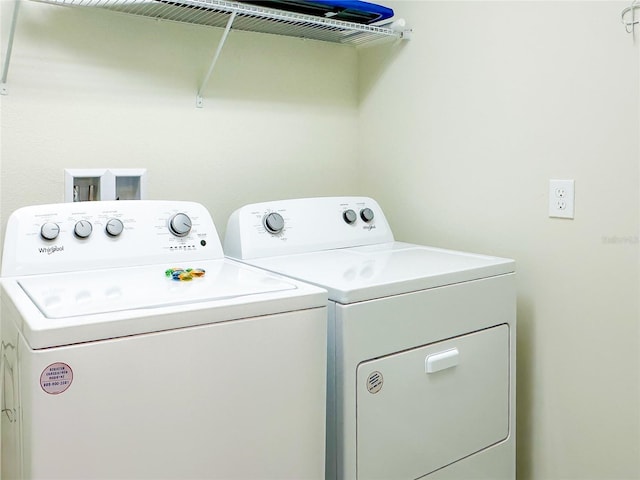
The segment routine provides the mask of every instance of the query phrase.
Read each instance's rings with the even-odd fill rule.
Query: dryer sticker
[[[40,383],[41,387],[46,393],[54,395],[62,393],[68,389],[73,380],[73,372],[70,366],[64,363],[58,362],[45,367],[40,377]]]
[[[383,378],[382,374],[378,371],[374,371],[368,376],[367,381],[367,389],[369,393],[374,394],[378,393],[382,389],[383,383]]]

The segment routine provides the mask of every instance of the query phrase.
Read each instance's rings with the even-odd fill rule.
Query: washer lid
[[[441,249],[397,242],[369,246],[348,248],[285,256],[252,259],[250,264],[315,284],[328,290],[330,299],[339,303],[346,304],[468,281],[514,272],[515,261],[508,259]]]
[[[186,281],[177,281],[167,277],[164,266],[148,266],[47,275],[19,278],[18,283],[45,318],[57,319],[124,311],[192,304],[296,289],[296,285],[285,279],[271,275],[224,260],[204,262],[196,262],[193,267],[205,269],[205,276]]]
[[[227,259],[218,259],[181,266],[206,269],[206,276],[186,282],[172,280],[165,275],[165,270],[176,265],[161,265],[22,277],[0,278],[3,300],[7,307],[7,312],[32,349],[38,349],[218,323],[245,319],[259,321],[263,316],[279,314],[292,314],[313,309],[327,309],[327,291],[315,286],[287,278]]]

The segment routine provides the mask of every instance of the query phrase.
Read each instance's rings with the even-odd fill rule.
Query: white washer
[[[72,203],[27,207],[16,211],[8,220],[2,266],[2,479],[43,479],[296,479],[324,477],[326,341],[326,290],[225,259],[214,224],[205,207],[192,202],[122,201]],[[178,282],[165,272],[173,267],[204,269],[206,275]]]
[[[376,201],[362,196],[287,200],[248,205],[234,212],[229,219],[224,246],[227,255],[251,264],[326,288],[329,292],[327,446],[327,478],[352,479],[478,479],[515,479],[515,266],[512,260],[396,242],[383,213]]]

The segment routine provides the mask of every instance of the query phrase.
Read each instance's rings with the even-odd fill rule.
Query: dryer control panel
[[[284,200],[247,205],[235,211],[229,219],[224,244],[225,253],[229,256],[240,259],[246,259],[299,253],[303,253],[356,246],[371,245],[393,242],[394,238],[388,223],[382,210],[376,201],[367,197],[322,197],[314,198]]]
[[[184,262],[223,258],[222,247],[213,221],[206,207],[194,202],[136,200],[132,201],[79,202],[31,206],[16,210],[10,217],[6,229],[1,276],[25,275],[94,270],[92,269]]]

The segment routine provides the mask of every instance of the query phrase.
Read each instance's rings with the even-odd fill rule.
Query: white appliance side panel
[[[403,478],[412,479],[423,476],[506,439],[509,433],[509,326],[503,325],[360,364],[357,370],[357,460],[358,478],[375,479]]]
[[[328,315],[327,338],[327,391],[326,414],[327,418],[326,427],[326,447],[325,451],[326,461],[325,471],[327,480],[335,479],[337,474],[337,445],[336,438],[338,430],[337,422],[336,399],[338,388],[336,384],[337,375],[336,370],[339,366],[336,362],[336,303],[329,301],[327,311]]]
[[[515,274],[510,274],[350,305],[337,305],[335,326],[336,344],[336,462],[338,479],[349,480],[357,478],[356,459],[356,372],[359,364],[365,361],[502,324],[508,324],[510,328],[510,435],[506,442],[514,442],[515,422],[516,314]],[[505,456],[504,461],[512,464],[515,470],[515,457]]]
[[[326,307],[303,311],[92,343],[37,351],[29,350],[21,337],[16,365],[9,366],[19,372],[19,417],[24,448],[23,479],[246,479],[251,478],[324,479],[326,342]],[[41,375],[53,364],[67,364],[74,375],[65,392],[49,394],[42,385]],[[3,415],[3,430],[10,434],[12,429]],[[3,465],[5,472],[15,471],[15,465]]]

